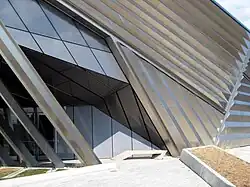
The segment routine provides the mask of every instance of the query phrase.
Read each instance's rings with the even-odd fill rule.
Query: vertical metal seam
[[[163,105],[163,106],[171,119],[174,125],[177,129],[177,130],[181,137],[183,139],[185,144],[189,147],[191,147],[191,145],[188,140],[183,131],[180,127],[175,117],[175,116],[170,109],[168,105],[164,100],[162,95],[160,93],[156,92],[159,98]],[[149,82],[149,83],[154,90],[156,90],[155,86],[154,85],[154,84],[150,78],[150,76],[147,71],[145,67],[141,64],[140,64]]]
[[[119,95],[117,91],[116,93],[117,97],[120,105],[122,109],[122,110],[127,122],[130,129],[130,133],[131,143],[131,150],[133,150],[133,132],[132,127],[129,121],[124,108],[123,106]]]
[[[198,120],[201,124],[203,128],[209,137],[211,141],[213,141],[212,137],[209,132],[202,120],[198,113],[197,113],[190,103],[190,101],[184,93],[184,96],[183,97],[187,100],[187,104],[191,109],[197,118]],[[197,99],[196,97],[195,99]]]
[[[198,143],[204,144],[204,143],[201,138],[200,136],[194,127],[192,123],[188,117],[186,113],[182,107],[176,96],[174,94],[171,89],[168,85],[166,81],[161,74],[160,76],[159,76],[161,80],[162,80],[165,87],[168,91],[168,92],[174,101],[176,103],[177,107],[182,114],[182,115],[189,126],[197,139],[200,142]]]
[[[92,143],[91,141],[92,146],[91,144],[93,151],[94,149],[94,120],[93,107],[94,106],[90,105],[91,113],[91,118],[92,130],[91,128],[92,132],[91,131],[92,135],[91,137],[92,139]]]
[[[139,106],[138,99],[135,94],[133,90],[131,89],[132,90],[132,94],[135,100],[137,106],[140,114],[143,121],[143,125],[145,129],[148,136],[149,141],[151,145],[149,146],[151,146],[151,150],[153,146],[152,145],[153,145],[151,137],[149,133],[149,131],[145,122],[144,118],[142,114],[142,112]]]
[[[151,123],[152,124],[155,131],[162,142],[160,143],[164,143],[163,144],[166,150],[167,148],[168,150],[167,146],[160,135],[154,124],[152,120],[148,114],[148,113],[143,105],[141,101],[137,95],[136,93],[135,93],[138,99],[141,103],[141,105],[143,108],[143,109],[148,117]],[[135,92],[134,89],[133,91]]]

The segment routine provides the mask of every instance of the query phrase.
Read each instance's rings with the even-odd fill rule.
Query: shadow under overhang
[[[102,102],[105,97],[124,87],[128,85],[128,84],[110,77],[94,72],[64,61],[55,58],[35,51],[24,47],[22,49],[30,61],[41,77],[58,101],[62,106],[83,105],[96,105]],[[22,85],[18,79],[6,63],[5,63],[3,58],[1,58],[0,71],[0,77],[18,101],[21,106],[26,107],[31,107],[36,106],[36,104]],[[0,101],[0,106],[6,105]]]

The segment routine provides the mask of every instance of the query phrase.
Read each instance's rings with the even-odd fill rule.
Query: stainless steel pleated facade
[[[22,48],[29,59],[61,104],[69,109],[74,108],[78,115],[72,113],[71,119],[81,131],[84,126],[81,120],[92,120],[84,125],[92,128],[91,132],[82,132],[93,150],[100,158],[109,158],[128,148],[133,150],[133,141],[144,140],[148,143],[161,149],[168,149],[171,155],[178,156],[183,148],[211,144],[229,147],[250,145],[250,70],[248,66],[250,55],[250,33],[219,8],[212,1],[204,0],[197,1],[189,0],[113,0],[2,0],[0,8],[0,17],[11,35]],[[120,124],[130,133],[129,138],[122,138],[124,133],[118,136],[112,133],[121,128]],[[89,116],[80,113],[80,109],[85,106],[89,110],[97,109]],[[67,157],[66,152],[59,153]],[[119,149],[120,142],[123,148]]]
[[[158,125],[158,132],[166,130],[169,135],[168,140],[164,139],[167,143],[168,149],[172,150],[172,154],[175,154],[175,151],[180,152],[183,148],[204,145],[213,144],[213,140],[217,135],[217,128],[220,128],[220,122],[223,118],[223,114],[182,86],[158,69],[146,61],[136,55],[126,47],[120,45],[121,52],[123,53],[126,64],[130,69],[129,73],[127,75],[129,78],[133,73],[139,84],[134,84],[135,80],[130,79],[131,83],[147,111],[147,102],[150,102],[151,106],[150,107],[155,109],[154,113],[148,112],[152,119],[158,118],[162,127],[161,131]],[[148,99],[144,99],[146,95]]]
[[[211,123],[207,126],[213,126],[215,130],[212,134],[210,128],[210,139],[214,139],[213,143],[220,145],[224,145],[223,141],[227,141],[226,145],[235,146],[246,145],[248,141],[249,135],[246,130],[249,122],[241,123],[243,117],[246,122],[249,114],[243,110],[236,111],[230,111],[233,105],[245,105],[240,108],[248,108],[248,102],[239,102],[235,97],[240,94],[248,101],[248,94],[240,92],[239,88],[244,77],[246,77],[249,58],[249,50],[250,46],[249,37],[250,35],[248,30],[244,28],[229,16],[212,1],[203,0],[199,1],[195,1],[189,0],[185,1],[179,0],[174,1],[160,0],[129,0],[125,1],[121,0],[114,1],[104,0],[68,0],[63,2],[58,0],[57,5],[61,5],[71,10],[71,14],[82,18],[89,21],[114,39],[120,41],[160,70],[167,75],[215,108],[223,114],[218,124],[214,125],[215,118],[208,113]],[[192,142],[201,142],[195,128],[191,128],[192,133],[186,138]],[[227,134],[226,128],[228,119],[232,127],[231,119],[238,129],[237,133]],[[182,146],[190,146],[185,137]],[[168,139],[169,134],[163,132],[162,136]],[[183,138],[186,132],[188,135],[189,129],[183,130]],[[182,111],[182,118],[186,118]],[[238,143],[232,143],[233,140]]]
[[[236,82],[243,62],[241,56],[245,56],[248,45],[249,33],[245,30],[211,2],[206,0],[198,1],[187,0],[187,1],[178,0],[174,1],[160,0],[129,0],[125,1],[121,0],[114,1],[106,0],[67,0],[68,4],[97,23],[140,53],[165,72],[185,85],[217,107],[223,109],[227,106],[228,97],[231,93]]]

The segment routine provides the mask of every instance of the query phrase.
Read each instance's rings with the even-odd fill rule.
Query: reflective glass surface
[[[6,26],[10,26],[16,28],[23,29],[21,30],[26,30],[26,29],[24,25],[21,21],[20,19],[12,7],[9,3],[8,0],[1,0],[0,9],[0,19]]]
[[[104,74],[104,73],[94,56],[90,49],[86,47],[73,44],[65,42],[66,45],[77,62],[79,66],[84,67],[84,68],[92,70],[99,73]]]
[[[104,39],[99,36],[93,32],[87,29],[81,25],[77,23],[76,24],[80,31],[83,36],[87,42],[90,47],[106,51],[110,52],[110,50],[107,45]]]
[[[44,10],[49,19],[52,23],[58,33],[62,39],[63,40],[79,44],[87,46],[86,45],[86,43],[80,33],[78,29],[76,28],[74,23],[71,18],[60,12],[54,8],[50,6],[45,3],[41,3]]]
[[[44,53],[57,58],[70,62],[74,64],[75,64],[74,60],[73,59],[67,50],[63,43],[63,42],[58,40],[45,37],[38,35],[33,34],[33,35],[35,39],[38,43],[42,49]]]
[[[30,33],[23,31],[15,29],[9,28],[8,29],[8,30],[11,35],[15,40],[18,44],[31,49],[35,50],[39,52],[41,52],[41,51],[36,43],[32,37]]]
[[[33,32],[44,35],[56,38],[59,38],[57,34],[47,18],[37,2],[38,1],[32,0],[10,0],[10,1],[23,21],[30,31]]]
[[[98,50],[92,49],[93,52],[99,62],[107,75],[115,78],[122,81],[127,82],[127,81],[120,68],[112,53],[110,53]]]
[[[119,97],[121,101],[121,103],[123,107],[128,120],[131,127],[132,131],[138,134],[144,138],[148,140],[149,140],[149,137],[147,131],[145,127],[144,121],[142,117],[138,106],[135,99],[131,88],[129,87],[131,86],[128,86],[119,91],[118,92]]]

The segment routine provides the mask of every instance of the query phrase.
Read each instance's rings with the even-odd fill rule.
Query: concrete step
[[[163,157],[167,154],[167,151],[165,150],[127,150],[129,151],[124,151],[124,152],[112,158],[112,160],[114,160],[118,161],[127,159],[133,157],[147,157],[156,158],[158,157],[159,159]]]

